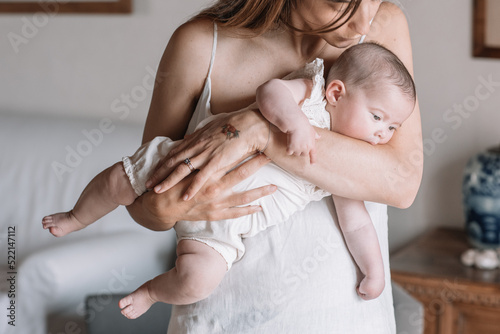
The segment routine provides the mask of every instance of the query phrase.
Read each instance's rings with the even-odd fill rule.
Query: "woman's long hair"
[[[196,15],[193,19],[200,18],[210,19],[222,26],[237,28],[244,28],[249,30],[256,35],[261,34],[271,29],[284,26],[296,31],[306,33],[325,33],[339,28],[353,16],[358,8],[362,0],[354,0],[350,1],[340,0],[329,0],[335,2],[346,3],[346,8],[339,16],[326,26],[313,31],[305,31],[294,27],[291,23],[291,13],[299,0],[219,0],[218,2]]]

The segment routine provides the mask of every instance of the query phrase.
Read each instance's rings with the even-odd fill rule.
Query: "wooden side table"
[[[460,258],[461,253],[469,248],[464,231],[456,229],[439,228],[424,235],[409,245],[391,255],[391,269],[392,279],[399,284],[413,296],[424,304],[425,334],[500,334],[500,270],[482,270],[461,265]]]

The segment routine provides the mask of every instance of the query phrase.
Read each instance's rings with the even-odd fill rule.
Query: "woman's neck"
[[[344,50],[331,45],[320,35],[303,33],[292,29],[293,28],[286,27],[285,32],[288,36],[289,42],[296,56],[301,62],[306,63],[313,61],[316,58],[322,58],[330,66]],[[311,28],[306,25],[302,24],[301,18],[300,17],[291,20],[291,24],[299,29],[308,30]]]
[[[328,43],[319,35],[300,32],[290,27],[286,27],[287,32],[290,36],[290,40],[298,58],[305,62],[309,62],[320,56],[323,51],[328,47]],[[313,28],[309,25],[307,21],[301,14],[302,11],[306,11],[296,7],[290,14],[290,25],[301,31],[311,31]]]
[[[313,60],[318,57],[320,57],[323,51],[328,48],[328,43],[324,39],[319,36],[309,35],[295,31],[294,31],[289,27],[286,32],[288,36],[290,45],[295,54],[297,59],[302,62],[309,62]]]

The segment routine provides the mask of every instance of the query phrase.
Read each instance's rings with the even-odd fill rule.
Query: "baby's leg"
[[[359,296],[366,300],[374,299],[381,294],[385,286],[385,279],[383,261],[377,235],[370,217],[364,205],[364,202],[334,196],[334,200],[341,228],[347,245],[357,265],[365,276],[357,289]]]
[[[123,168],[123,164],[119,162],[97,175],[87,186],[82,193],[75,206],[72,211],[53,214],[43,218],[42,223],[44,229],[48,229],[54,236],[59,237],[63,236],[71,232],[79,230],[89,225],[115,209],[120,205],[130,205],[137,197]]]
[[[385,286],[385,278],[382,258],[377,236],[372,221],[359,228],[351,231],[345,231],[344,235],[346,242],[349,246],[350,251],[361,271],[365,276],[360,283],[357,289],[359,296],[366,300],[377,298],[382,292]]]
[[[147,311],[155,302],[161,302],[178,305],[192,304],[209,296],[215,288],[219,285],[227,270],[227,265],[225,260],[219,253],[209,246],[203,243],[192,240],[181,240],[177,247],[177,255],[176,266],[167,272],[145,283],[135,291],[120,301],[119,306],[123,315],[130,319],[135,319]]]

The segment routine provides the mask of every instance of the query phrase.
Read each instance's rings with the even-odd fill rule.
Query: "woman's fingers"
[[[232,219],[240,217],[262,211],[261,207],[257,205],[250,205],[252,206],[236,207],[230,208],[220,213],[220,218],[214,220]]]
[[[271,161],[265,154],[259,154],[254,157],[250,159],[222,177],[221,181],[225,187],[233,187],[253,174],[262,167]]]
[[[146,183],[146,187],[150,188],[154,186],[154,192],[161,193],[169,189],[191,173],[192,169],[184,162],[188,157],[194,169],[199,169],[203,163],[202,158],[207,154],[203,154],[206,148],[204,144],[200,142],[191,147],[185,147],[183,150],[183,146],[188,144],[183,141],[171,150],[159,164],[154,173]]]
[[[231,208],[239,207],[250,203],[262,197],[267,196],[275,192],[278,188],[274,185],[267,185],[261,187],[245,191],[246,192],[236,193],[232,196],[228,200],[226,204]]]
[[[159,194],[164,192],[168,190],[187,176],[192,173],[192,172],[186,164],[181,164],[161,182],[154,187],[154,192]]]
[[[196,170],[202,167],[197,165],[202,163],[201,162],[200,156],[198,156],[193,158],[189,159],[190,164],[186,163],[185,159],[172,171],[170,171],[170,168],[167,168],[169,172],[163,176],[163,181],[159,183],[153,188],[156,193],[162,193],[166,191],[175,185],[188,176]]]
[[[269,185],[246,191],[239,193],[232,191],[234,186],[251,175],[261,167],[270,161],[265,155],[258,155],[228,173],[223,172],[222,175],[213,175],[204,186],[191,201],[185,201],[181,198],[188,186],[193,181],[197,174],[190,175],[168,191],[160,195],[150,192],[140,197],[151,202],[149,206],[153,208],[150,216],[155,217],[161,217],[165,221],[169,228],[173,225],[175,221],[182,220],[196,221],[197,220],[207,220],[214,221],[224,219],[231,219],[254,213],[260,211],[261,207],[257,205],[248,205],[261,197],[271,194],[276,190],[276,186]],[[159,231],[163,224],[157,227]]]
[[[203,186],[207,182],[209,178],[218,176],[222,177],[230,167],[220,165],[224,160],[223,156],[220,154],[214,156],[211,161],[208,162],[207,165],[202,168],[193,179],[193,181],[187,189],[183,197],[184,200],[189,200],[194,197]]]
[[[197,142],[193,144],[188,142],[187,140],[183,140],[181,144],[177,146],[173,149],[167,154],[166,159],[168,159],[168,165],[171,167],[175,166],[183,161],[187,158],[191,159],[197,155],[201,152],[207,148],[204,142]]]
[[[225,158],[223,154],[218,154],[193,178],[193,181],[187,189],[183,198],[184,200],[188,200],[194,197],[196,194],[203,186],[207,182],[209,178],[222,172],[224,173],[235,166],[228,166],[223,163],[230,160]],[[219,185],[222,188],[227,189],[231,188],[254,173],[264,165],[271,161],[264,155],[258,155],[237,167],[233,170],[225,175],[221,176],[221,181]],[[239,161],[233,165],[237,165],[240,161]]]
[[[172,156],[172,152],[175,148],[160,161],[156,167],[155,171],[153,173],[147,181],[145,185],[149,189],[155,186],[155,190],[160,183],[160,181],[164,180],[179,163],[185,159],[178,161],[178,157]]]
[[[185,200],[191,199],[205,183],[208,179],[218,172],[225,171],[221,165],[221,163],[225,158],[221,155],[216,155],[204,166],[208,156],[213,155],[208,151],[202,150],[200,154],[189,159],[193,168],[200,170],[193,179],[193,182],[186,193],[187,197],[183,196]],[[169,189],[193,172],[193,169],[185,162],[186,158],[181,160],[179,156],[169,157],[169,161],[173,161],[178,164],[173,171],[166,175],[164,177],[163,181],[154,188],[155,193],[161,193]]]
[[[154,189],[156,193],[161,193],[169,189],[191,173],[193,171],[188,164],[184,163],[185,159],[190,159],[192,166],[196,169],[201,169],[213,153],[220,145],[219,141],[215,141],[215,136],[211,140],[201,138],[201,130],[206,129],[208,125],[188,137],[170,151],[165,158],[165,166],[159,168],[154,174],[151,180],[152,185],[158,185]]]
[[[257,130],[249,131],[237,131],[240,127],[237,122],[235,127],[227,121],[228,116],[224,116],[209,123],[188,137],[174,148],[170,152],[165,158],[163,165],[157,169],[147,184],[148,189],[154,186],[155,193],[161,193],[169,189],[192,173],[194,167],[199,170],[182,198],[187,201],[195,196],[209,178],[216,176],[220,177],[257,149],[254,140],[261,137],[251,133],[260,134],[260,126]],[[228,135],[223,131],[224,127],[235,128],[229,132],[233,136]],[[191,160],[192,168],[189,164],[183,163],[187,159]],[[239,132],[245,133],[243,137]],[[239,121],[237,116],[234,121]],[[253,113],[249,115],[254,117]]]
[[[164,157],[160,162],[153,173],[147,181],[145,185],[147,189],[149,189],[154,186],[156,185],[168,175],[170,169],[167,164],[168,159],[167,161]]]
[[[261,206],[253,205],[242,206],[273,193],[278,189],[275,185],[267,185],[258,188],[249,190],[239,193],[234,193],[226,199],[225,203],[221,203],[221,206],[228,208],[221,213],[224,217],[220,219],[231,219],[258,212],[262,210]],[[260,154],[239,166],[223,177],[219,186],[225,189],[233,187],[254,173],[264,165],[270,162],[269,158],[262,154]]]

